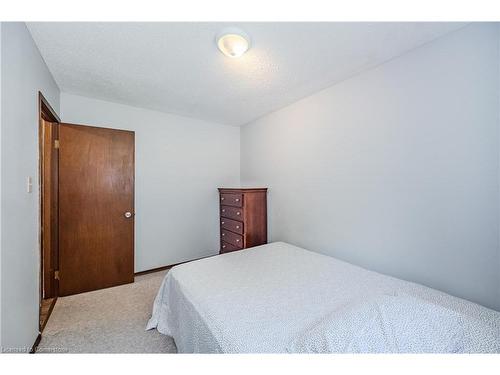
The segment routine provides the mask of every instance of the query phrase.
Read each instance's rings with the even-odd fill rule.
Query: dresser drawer
[[[220,195],[220,200],[222,205],[225,205],[237,207],[242,207],[243,200],[243,196],[242,194],[232,193],[223,193],[221,194]]]
[[[220,253],[225,253],[238,250],[241,250],[241,248],[239,247],[226,242],[222,241],[221,250],[220,248]]]
[[[243,248],[243,238],[242,236],[227,230],[222,229],[221,231],[222,241],[233,245],[238,247],[239,248]]]
[[[227,206],[221,206],[221,217],[223,217],[238,220],[243,220],[243,210],[242,208]]]
[[[236,233],[243,234],[243,224],[242,222],[226,218],[221,218],[221,228],[229,230]]]

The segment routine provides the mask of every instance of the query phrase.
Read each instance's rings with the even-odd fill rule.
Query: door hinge
[[[59,140],[54,140],[54,147],[55,149],[59,149],[60,148],[60,144]]]
[[[58,270],[54,272],[54,279],[59,280],[59,271]]]

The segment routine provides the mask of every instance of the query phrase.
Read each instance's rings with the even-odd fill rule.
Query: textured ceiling
[[[233,125],[241,125],[351,76],[356,73],[381,63],[463,26],[463,23],[200,23],[28,23],[28,27],[61,91]],[[216,34],[226,26],[236,26],[247,32],[252,40],[252,48],[240,59],[228,59],[217,50],[214,39]]]

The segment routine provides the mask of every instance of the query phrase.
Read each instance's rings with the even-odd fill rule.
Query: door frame
[[[39,199],[38,205],[39,209],[39,222],[38,229],[40,262],[39,260],[39,320],[38,318],[40,334],[44,328],[42,325],[41,318],[44,287],[44,276],[43,269],[44,265],[43,228],[43,223],[42,218],[44,213],[43,210],[43,202],[44,198],[43,189],[43,146],[44,142],[43,131],[43,121],[47,121],[59,124],[61,122],[59,117],[50,104],[40,91],[38,91],[38,110],[39,114],[38,129],[39,150],[38,161],[38,177]],[[54,299],[50,307],[48,314],[50,317],[50,314],[57,298],[58,294],[58,288],[55,288]],[[51,255],[58,254],[57,249],[51,248]],[[59,226],[56,218],[51,224],[55,226]],[[48,320],[48,315],[46,321]]]

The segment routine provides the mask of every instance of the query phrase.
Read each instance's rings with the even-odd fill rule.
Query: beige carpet
[[[42,339],[36,352],[43,353],[176,353],[175,343],[172,338],[160,334],[155,330],[145,331],[146,324],[150,317],[154,299],[167,270],[136,277],[135,283],[66,297],[59,298],[42,334]]]

